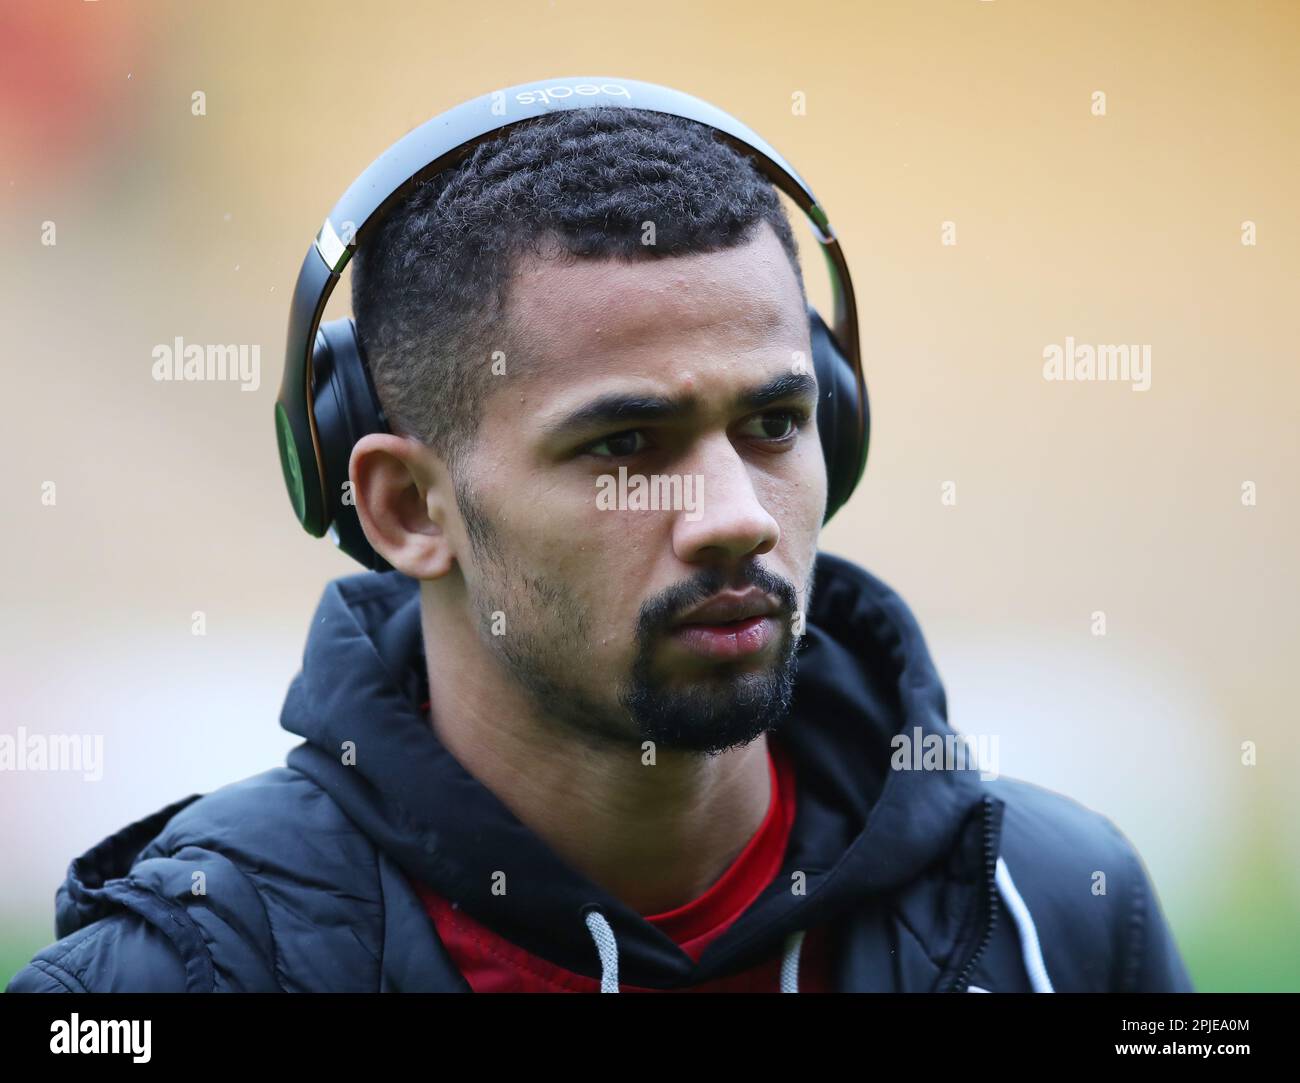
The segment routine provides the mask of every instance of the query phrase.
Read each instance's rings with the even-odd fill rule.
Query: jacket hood
[[[286,761],[322,786],[351,820],[411,878],[418,879],[518,946],[573,972],[600,977],[601,934],[586,918],[596,908],[616,937],[619,980],[658,989],[695,983],[761,962],[792,935],[832,920],[869,898],[899,889],[953,849],[984,793],[971,770],[890,770],[891,740],[898,733],[950,736],[944,692],[913,614],[897,594],[869,572],[838,557],[820,552],[799,657],[792,711],[776,732],[790,756],[797,776],[797,812],[781,873],[748,910],[694,961],[660,930],[563,861],[443,747],[419,706],[427,697],[418,582],[395,572],[353,575],[330,582],[314,617],[301,671],[291,684],[281,716],[282,727],[305,738]],[[492,895],[493,873],[506,867],[512,891]],[[803,895],[789,890],[795,869],[805,874]]]

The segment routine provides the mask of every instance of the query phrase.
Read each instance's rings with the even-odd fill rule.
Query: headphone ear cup
[[[853,367],[838,349],[825,322],[813,306],[809,304],[808,309],[815,372],[819,387],[817,422],[826,468],[827,482],[827,501],[823,524],[827,522],[851,496],[865,468],[870,430],[870,412],[864,384],[861,397]]]
[[[389,429],[362,354],[353,318],[347,317],[322,323],[315,339],[313,361],[315,416],[324,472],[325,514],[330,536],[343,551],[373,571],[391,571],[391,566],[371,546],[362,528],[349,482],[348,466],[354,444],[364,435]]]

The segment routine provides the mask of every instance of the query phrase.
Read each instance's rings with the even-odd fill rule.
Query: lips
[[[780,612],[780,606],[756,587],[741,591],[724,592],[686,614],[675,623],[671,639],[682,649],[698,658],[715,661],[736,661],[761,654],[777,638],[778,622],[772,618]]]
[[[677,622],[677,627],[696,625],[715,627],[748,621],[752,618],[776,615],[779,609],[767,595],[755,588],[742,592],[729,592],[718,596],[687,614]]]
[[[681,649],[698,658],[715,661],[736,661],[759,656],[777,639],[779,626],[776,620],[767,615],[755,615],[746,619],[718,624],[687,623],[679,625],[672,634],[672,641]]]

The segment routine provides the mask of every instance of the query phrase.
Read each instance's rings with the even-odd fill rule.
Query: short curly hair
[[[655,259],[724,249],[748,242],[761,221],[770,223],[790,260],[806,306],[807,301],[796,241],[777,191],[752,163],[705,125],[667,114],[625,107],[601,106],[560,110],[527,120],[475,146],[460,163],[414,188],[357,247],[352,263],[352,305],[359,338],[392,431],[419,439],[440,454],[456,474],[478,429],[483,402],[492,386],[492,352],[510,342],[505,310],[509,278],[515,260],[527,251],[540,252],[543,241],[574,258]],[[645,243],[647,222],[654,223],[654,243]]]

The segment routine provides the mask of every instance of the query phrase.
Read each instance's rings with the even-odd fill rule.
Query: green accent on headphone
[[[305,497],[301,467],[290,423],[283,405],[277,403],[275,409],[276,424],[281,464],[286,484],[289,491],[295,512],[300,522],[305,518]]]

